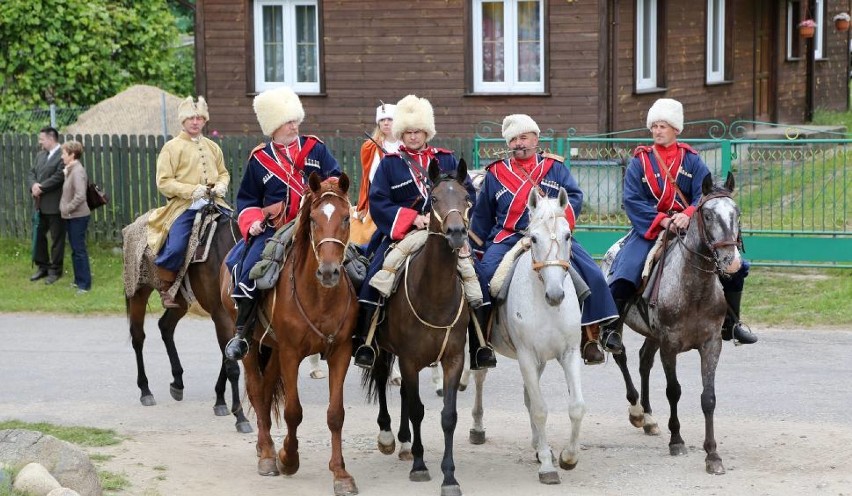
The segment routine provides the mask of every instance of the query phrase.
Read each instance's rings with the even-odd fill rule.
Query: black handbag
[[[109,197],[102,188],[94,183],[90,182],[87,186],[86,195],[87,204],[91,211],[107,204],[109,200]]]

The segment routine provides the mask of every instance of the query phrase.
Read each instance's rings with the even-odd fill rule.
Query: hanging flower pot
[[[850,15],[844,12],[836,15],[833,19],[837,31],[841,32],[845,32],[849,30],[850,26]]]
[[[799,34],[802,38],[810,38],[814,37],[816,25],[814,21],[810,19],[807,19],[802,21],[798,24]]]

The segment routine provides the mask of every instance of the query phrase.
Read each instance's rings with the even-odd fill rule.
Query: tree
[[[141,83],[154,85],[181,94],[190,94],[193,89],[192,79],[185,81],[186,69],[182,81],[176,76],[178,32],[174,18],[166,0],[2,0],[0,4],[0,45],[5,53],[0,59],[0,112],[16,111],[55,103],[60,106],[88,106],[114,95],[132,84]]]

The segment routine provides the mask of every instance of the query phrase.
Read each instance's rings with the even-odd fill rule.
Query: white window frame
[[[788,0],[786,4],[787,9],[786,16],[787,31],[786,42],[786,56],[787,60],[793,60],[798,58],[794,53],[794,43],[798,43],[798,26],[795,26],[793,21],[795,17],[793,11],[794,3]]]
[[[254,37],[255,90],[259,93],[268,89],[284,86],[289,86],[298,94],[317,94],[321,92],[321,69],[319,47],[320,40],[319,31],[319,8],[317,0],[255,0],[253,21]],[[316,41],[317,81],[307,82],[296,82],[297,69],[296,40],[296,6],[313,6],[316,10],[316,24],[313,29],[317,37]],[[267,81],[265,77],[265,66],[263,28],[263,8],[272,6],[281,7],[284,27],[284,81]]]
[[[539,39],[541,43],[541,49],[539,53],[540,80],[536,82],[524,82],[518,81],[518,34],[517,30],[518,8],[518,0],[473,0],[472,25],[473,57],[473,93],[545,93],[545,79],[547,72],[544,55],[545,47],[544,28],[546,20],[544,16],[544,0],[537,0],[539,11]],[[504,73],[505,81],[501,82],[483,81],[483,72],[484,68],[482,62],[483,48],[482,13],[483,4],[500,3],[504,4],[503,21],[505,28],[504,51]]]
[[[654,89],[658,88],[658,63],[657,59],[658,53],[657,38],[658,20],[657,16],[658,8],[658,0],[636,0],[636,50],[635,83],[637,91]],[[646,48],[649,53],[650,59],[648,64],[651,69],[651,74],[645,76],[642,71],[642,68],[645,64],[645,55]],[[644,46],[646,17],[650,30],[647,37],[651,45],[647,47]],[[645,12],[645,1],[650,2],[650,12]]]
[[[813,14],[813,18],[816,24],[816,27],[814,37],[814,59],[823,59],[823,47],[825,20],[825,4],[824,0],[815,0],[815,11]]]
[[[706,67],[706,83],[719,83],[725,81],[726,55],[726,13],[725,9],[726,0],[707,0]]]

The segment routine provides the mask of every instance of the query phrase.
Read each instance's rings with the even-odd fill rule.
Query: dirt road
[[[465,495],[653,494],[852,495],[852,420],[849,415],[852,393],[846,382],[852,375],[852,330],[801,330],[756,329],[762,339],[757,345],[735,348],[726,342],[717,376],[716,434],[727,474],[715,477],[704,473],[703,430],[697,352],[681,356],[678,369],[683,392],[679,411],[689,455],[674,458],[668,455],[668,407],[661,367],[654,368],[651,397],[663,434],[652,438],[629,425],[621,378],[615,363],[583,368],[583,390],[588,412],[583,422],[581,460],[574,471],[563,471],[561,486],[539,485],[517,363],[503,357],[486,382],[485,424],[489,441],[478,447],[467,443],[473,391],[461,392],[455,446],[457,476]],[[135,382],[136,370],[125,319],[113,317],[92,318],[0,314],[0,418],[113,428],[127,438],[120,445],[91,451],[113,456],[99,467],[126,475],[132,484],[121,495],[331,495],[332,485],[327,465],[330,454],[328,430],[325,425],[326,383],[308,378],[306,362],[300,383],[305,419],[299,431],[301,470],[293,477],[256,476],[255,436],[236,433],[232,417],[214,417],[212,388],[218,369],[214,332],[209,322],[195,317],[180,324],[177,339],[185,371],[185,399],[177,403],[168,396],[169,366],[153,319],[148,320],[147,369],[158,406],[141,407]],[[438,495],[440,490],[441,432],[438,418],[442,400],[430,392],[428,373],[420,374],[426,409],[424,441],[432,482],[414,483],[406,479],[411,464],[376,452],[376,408],[364,402],[354,366],[347,380],[344,452],[347,464],[363,495]],[[562,370],[552,363],[545,372],[544,385],[549,403],[548,433],[553,450],[560,450],[570,431]],[[626,341],[633,366],[640,341],[633,334]],[[273,431],[279,447],[284,427]],[[394,394],[392,411],[398,411],[399,398]]]

